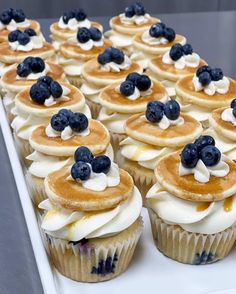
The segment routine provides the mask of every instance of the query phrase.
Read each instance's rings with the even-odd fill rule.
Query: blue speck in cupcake
[[[99,262],[98,267],[94,266],[92,267],[91,274],[95,274],[99,275],[104,276],[108,274],[114,273],[115,271],[116,262],[118,261],[117,253],[116,255],[115,253],[114,257],[108,256],[106,259],[106,260],[101,259]]]
[[[216,259],[217,255],[212,253],[213,252],[206,252],[205,250],[201,253],[196,253],[195,258],[193,264],[196,265],[200,265],[214,262]]]

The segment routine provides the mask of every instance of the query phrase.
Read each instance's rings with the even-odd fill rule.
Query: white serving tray
[[[185,265],[171,260],[160,253],[156,248],[153,242],[147,213],[144,208],[142,212],[144,223],[144,228],[142,236],[132,261],[127,271],[120,276],[110,281],[92,284],[75,282],[64,277],[58,273],[50,263],[45,250],[37,220],[37,212],[35,211],[29,195],[24,177],[24,172],[17,154],[12,135],[3,107],[2,101],[0,101],[0,118],[3,135],[14,175],[30,238],[43,287],[45,294],[52,294],[110,294],[133,293],[138,294],[149,293],[172,294],[201,294],[205,293],[226,294],[236,294],[236,281],[235,277],[236,261],[236,248],[223,260],[216,263],[202,266]]]

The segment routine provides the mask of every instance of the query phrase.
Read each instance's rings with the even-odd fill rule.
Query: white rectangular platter
[[[150,225],[146,209],[143,209],[142,213],[144,221],[144,230],[140,242],[133,259],[127,271],[113,280],[101,283],[92,284],[75,282],[64,277],[57,272],[51,264],[43,244],[37,218],[37,214],[31,201],[24,177],[24,169],[21,165],[14,143],[10,127],[7,120],[1,100],[0,103],[0,118],[2,131],[13,171],[28,230],[44,291],[47,294],[106,294],[110,294],[133,293],[137,294],[142,293],[179,294],[201,294],[205,293],[228,294],[236,294],[236,281],[235,277],[236,263],[236,248],[223,260],[214,264],[202,266],[186,265],[175,262],[162,255],[156,248],[153,242],[150,229]]]

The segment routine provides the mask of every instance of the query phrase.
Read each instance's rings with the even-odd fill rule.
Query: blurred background
[[[65,11],[78,7],[84,8],[89,16],[112,16],[115,10],[117,12],[122,12],[127,5],[128,4],[134,2],[133,0],[117,0],[113,1],[107,0],[68,0],[64,1],[52,0],[0,0],[0,12],[5,8],[11,7],[16,8],[23,8],[28,17],[37,18],[57,18]],[[236,0],[160,0],[144,0],[142,1],[145,5],[146,9],[153,14],[166,13],[191,12],[208,11],[236,10]]]

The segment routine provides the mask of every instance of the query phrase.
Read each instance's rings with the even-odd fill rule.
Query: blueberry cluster
[[[145,15],[146,11],[145,12],[145,8],[142,2],[137,2],[133,4],[132,4],[125,8],[125,16],[129,18],[131,18],[135,15],[140,16]]]
[[[30,74],[33,73],[37,73],[42,72],[45,68],[45,64],[42,58],[38,57],[27,57],[22,63],[18,64],[17,69],[17,75],[21,77],[26,77]]]
[[[147,120],[153,123],[157,123],[160,122],[164,115],[169,119],[172,120],[177,120],[180,114],[180,107],[177,101],[172,99],[165,103],[163,103],[159,101],[150,101],[147,105],[146,113],[145,113]]]
[[[135,90],[135,86],[136,87],[141,91],[147,91],[151,86],[151,82],[150,78],[146,75],[140,75],[140,74],[136,72],[131,72],[133,73],[128,74],[125,81],[121,83],[120,88],[121,95],[122,94],[126,96],[129,96],[133,94]]]
[[[197,139],[196,139],[194,143],[188,144],[185,146],[181,154],[181,162],[184,167],[189,168],[194,168],[196,165],[199,159],[201,159],[205,165],[206,166],[213,166],[217,164],[220,160],[221,158],[221,153],[217,147],[215,147],[215,141],[213,137],[205,135],[206,136],[201,136]]]
[[[47,99],[51,96],[54,98],[59,98],[62,96],[63,90],[61,86],[58,82],[53,80],[51,77],[47,76],[42,76],[44,77],[39,78],[35,84],[30,88],[30,96],[32,100],[39,104],[44,104],[46,99]]]
[[[98,28],[94,27],[91,27],[90,29],[83,27],[84,28],[79,28],[77,34],[77,40],[81,43],[85,43],[89,41],[90,39],[94,41],[100,41],[102,37],[102,33],[101,32]]]
[[[175,43],[171,48],[169,54],[172,60],[176,61],[180,59],[183,55],[188,55],[193,53],[193,49],[191,45],[189,44],[182,45],[179,43]]]
[[[124,61],[125,56],[123,52],[122,51],[118,49],[113,47],[108,47],[110,48],[105,49],[102,53],[98,55],[97,60],[101,65],[104,65],[110,62],[114,62],[118,64],[122,64]]]
[[[236,116],[236,99],[234,99],[231,101],[231,105],[230,105],[233,110],[233,114],[235,118]]]
[[[2,24],[7,25],[13,20],[17,23],[19,23],[25,21],[25,14],[22,9],[17,9],[9,8],[5,10],[0,14],[0,21]]]
[[[79,22],[84,20],[88,17],[87,16],[84,10],[82,9],[77,9],[79,10],[74,10],[67,12],[64,13],[62,17],[64,23],[67,24],[68,24],[69,20],[73,18],[74,18]]]
[[[164,37],[166,39],[170,42],[171,42],[175,39],[176,35],[175,31],[172,28],[168,27],[163,23],[156,23],[150,27],[149,32],[150,36],[156,38]]]
[[[116,253],[113,258],[110,256],[107,257],[105,261],[104,259],[99,260],[99,262],[98,267],[93,266],[91,272],[91,274],[94,274],[104,276],[108,274],[114,273],[115,271],[116,262],[118,261],[118,258]]]
[[[210,66],[206,65],[201,67],[197,70],[196,75],[198,77],[199,81],[202,85],[202,86],[206,86],[210,84],[211,81],[217,81],[222,79],[224,75],[223,76],[223,72],[221,68],[211,68]]]
[[[10,42],[14,42],[18,41],[20,45],[24,45],[23,46],[29,43],[31,37],[36,36],[36,32],[32,29],[30,28],[28,28],[23,31],[25,32],[23,32],[19,30],[15,30],[9,33],[8,37],[8,41]]]
[[[74,158],[75,162],[73,165],[71,169],[71,175],[73,179],[83,181],[89,179],[92,170],[95,173],[103,173],[107,174],[110,169],[111,165],[111,163],[110,158],[105,155],[99,155],[95,157],[93,155],[87,147],[83,146],[78,148],[75,152]]]

